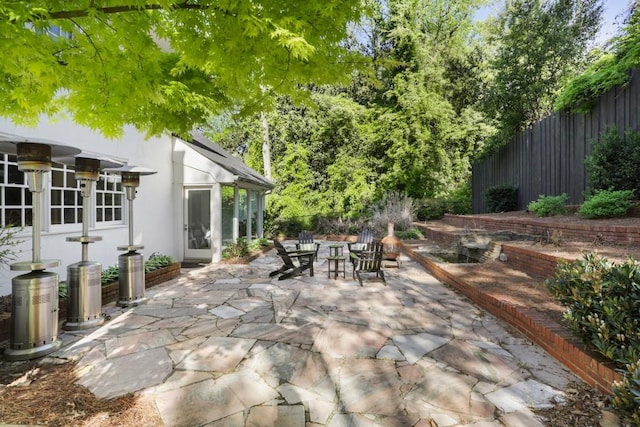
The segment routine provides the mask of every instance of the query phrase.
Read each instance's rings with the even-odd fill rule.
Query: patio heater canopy
[[[117,168],[123,165],[125,163],[105,156],[96,154],[83,152],[75,156],[66,156],[58,157],[54,156],[53,161],[72,167],[75,172],[76,180],[91,180],[96,181],[98,178],[99,172],[107,168]]]

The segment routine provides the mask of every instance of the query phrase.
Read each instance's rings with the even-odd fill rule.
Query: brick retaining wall
[[[474,216],[445,214],[443,221],[448,224],[462,228],[466,227],[490,230],[509,230],[513,232],[537,236],[547,237],[553,235],[554,231],[562,234],[563,237],[580,241],[592,241],[600,236],[604,242],[616,244],[625,244],[640,245],[640,227],[614,226],[616,225],[603,226],[563,223],[550,224],[539,221],[534,217],[525,219],[517,218],[493,218]]]
[[[475,304],[515,327],[532,341],[545,350],[588,384],[605,394],[610,394],[612,381],[621,379],[620,374],[615,371],[612,363],[606,360],[598,354],[588,349],[565,327],[550,319],[542,313],[536,310],[502,301],[481,292],[473,286],[456,277],[439,264],[414,252],[411,248],[404,246],[403,251],[410,257],[427,269],[434,277],[463,294]],[[524,252],[520,252],[520,256],[525,257]],[[536,263],[529,261],[530,265]]]
[[[566,259],[559,257],[534,251],[518,246],[501,244],[502,251],[507,257],[507,264],[512,268],[523,271],[529,274],[549,278],[553,277],[558,261]]]

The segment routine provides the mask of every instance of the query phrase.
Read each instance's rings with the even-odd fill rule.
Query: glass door
[[[185,213],[184,217],[186,222],[183,227],[185,231],[185,259],[211,259],[212,255],[211,242],[211,190],[208,188],[204,189],[200,188],[185,188]]]

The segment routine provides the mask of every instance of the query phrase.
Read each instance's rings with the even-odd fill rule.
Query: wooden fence
[[[483,194],[486,189],[495,185],[508,184],[518,187],[518,209],[525,209],[529,202],[538,199],[540,195],[555,196],[564,193],[569,194],[569,204],[579,204],[583,202],[583,193],[586,189],[587,176],[584,164],[585,157],[591,153],[592,142],[600,137],[601,133],[610,126],[614,126],[622,133],[629,129],[636,131],[640,131],[640,69],[635,69],[629,83],[623,87],[614,88],[600,97],[591,112],[584,114],[554,113],[515,136],[508,144],[496,152],[473,165],[472,171],[473,213],[487,212]]]

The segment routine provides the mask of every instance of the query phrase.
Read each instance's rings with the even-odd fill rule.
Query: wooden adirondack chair
[[[357,255],[361,250],[365,249],[366,245],[372,242],[374,238],[372,230],[366,227],[358,234],[357,242],[347,242],[348,250],[351,254]],[[353,263],[355,267],[354,259],[355,258],[351,257],[352,265]]]
[[[300,251],[314,251],[315,255],[314,256],[314,260],[317,261],[318,257],[318,251],[321,243],[314,242],[313,234],[309,231],[305,230],[298,235],[298,242],[296,245],[296,249]]]
[[[379,276],[386,287],[386,281],[382,267],[384,247],[380,241],[371,241],[363,250],[351,253],[350,255],[353,265],[353,277],[357,276],[360,285],[363,286],[361,274],[364,273],[375,273],[377,278]]]
[[[274,246],[283,262],[283,266],[279,269],[274,271],[269,274],[270,277],[280,275],[278,279],[283,280],[302,273],[308,269],[312,278],[314,275],[313,265],[314,251],[287,251],[279,241],[274,240]],[[293,259],[297,259],[298,265],[294,263]]]

